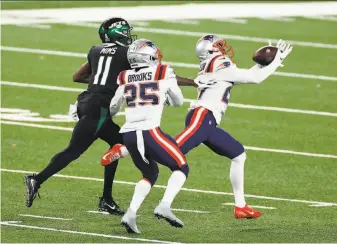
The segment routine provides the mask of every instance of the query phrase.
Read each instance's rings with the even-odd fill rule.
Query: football
[[[265,46],[263,47],[262,47],[255,52],[252,58],[254,62],[255,62],[258,64],[265,66],[265,65],[269,65],[274,59],[276,55],[278,48],[277,48],[273,46]]]

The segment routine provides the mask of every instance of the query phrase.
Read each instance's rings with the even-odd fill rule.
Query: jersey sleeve
[[[215,73],[215,76],[216,80],[223,80],[234,83],[241,84],[256,84],[260,83],[270,76],[271,74],[275,72],[276,69],[280,66],[281,62],[279,59],[275,59],[272,63],[267,66],[263,67],[259,66],[261,65],[256,65],[249,69],[244,69],[238,68],[235,66],[225,69],[219,70],[219,71]]]
[[[169,65],[165,65],[167,66],[166,69],[165,79],[176,79],[176,74],[172,67],[169,66]]]
[[[169,83],[169,87],[167,93],[168,97],[170,98],[170,102],[172,106],[181,106],[183,103],[183,95],[181,90],[177,83],[177,82],[176,78],[170,78],[164,81]]]
[[[165,65],[165,74],[164,78],[169,85],[169,88],[167,94],[169,96],[171,105],[174,106],[181,106],[183,103],[183,95],[181,90],[177,83],[176,74],[172,67],[168,66],[170,65]]]
[[[90,69],[91,69],[91,53],[94,47],[95,46],[92,46],[87,55],[87,58]]]
[[[120,72],[117,78],[117,83],[118,85],[122,85],[126,84],[126,76],[127,70],[123,70],[125,71]]]
[[[122,107],[124,103],[124,95],[123,97],[124,91],[124,85],[120,86],[119,86],[115,94],[110,103],[110,111],[111,117],[112,117],[118,113]]]
[[[170,78],[176,79],[176,75],[173,69],[168,65],[158,65],[156,69],[155,74],[154,80],[159,80],[172,79]]]

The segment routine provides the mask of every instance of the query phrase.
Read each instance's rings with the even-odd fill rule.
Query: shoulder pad
[[[176,74],[174,70],[171,66],[167,65],[166,74],[166,75],[165,79],[176,78]]]
[[[120,85],[125,85],[126,83],[126,78],[125,80],[126,76],[127,70],[123,70],[125,71],[120,72],[117,78],[117,84]]]
[[[87,55],[87,59],[90,60],[90,55],[92,51],[96,46],[92,46],[89,50]]]
[[[214,71],[215,63],[218,59],[222,59],[223,57],[222,55],[218,55],[214,57],[209,60],[206,64],[204,68],[204,72],[209,73],[215,72]]]
[[[155,72],[155,79],[153,80],[162,80],[170,78],[175,78],[176,76],[174,70],[168,65],[158,65]]]
[[[222,57],[222,58],[215,61],[214,66],[214,70],[212,71],[216,71],[227,68],[233,65],[234,65],[234,63],[230,58],[226,57]]]

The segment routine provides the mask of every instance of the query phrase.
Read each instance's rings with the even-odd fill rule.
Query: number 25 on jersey
[[[159,98],[157,94],[155,92],[159,90],[158,83],[156,82],[148,82],[144,83],[130,83],[125,85],[124,92],[126,99],[126,101],[127,107],[132,108],[137,106],[154,105],[158,105],[159,103]]]

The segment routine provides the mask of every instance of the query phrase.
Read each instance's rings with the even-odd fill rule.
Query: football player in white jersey
[[[175,138],[181,151],[185,154],[202,143],[218,154],[231,159],[230,178],[233,189],[235,202],[234,215],[237,218],[256,218],[261,216],[261,213],[255,210],[246,204],[244,194],[244,165],[246,158],[246,154],[243,145],[218,126],[227,108],[231,90],[234,85],[239,84],[256,84],[260,83],[272,74],[277,68],[281,66],[283,61],[292,50],[292,46],[281,40],[277,44],[278,51],[273,61],[267,66],[256,65],[249,69],[239,69],[231,59],[233,49],[227,45],[225,40],[216,35],[205,35],[199,39],[196,45],[196,52],[200,62],[200,69],[197,77],[195,81],[198,85],[198,96],[197,100],[191,108],[186,118],[185,123],[186,128]],[[121,144],[115,146],[109,151],[112,161],[127,155],[127,152]],[[108,160],[102,160],[101,164],[106,165]]]
[[[176,75],[171,67],[160,64],[162,56],[159,49],[149,40],[139,39],[131,44],[127,53],[127,57],[132,69],[123,71],[119,74],[117,82],[119,86],[110,104],[110,110],[112,117],[120,110],[124,102],[126,103],[125,116],[126,114],[126,121],[119,132],[123,134],[124,143],[135,165],[142,173],[143,177],[136,185],[133,197],[129,207],[122,219],[122,223],[126,228],[128,232],[135,233],[140,233],[136,224],[136,214],[142,203],[156,181],[158,176],[158,167],[156,162],[166,166],[172,170],[165,193],[161,201],[154,211],[155,217],[166,219],[172,226],[179,227],[183,227],[183,222],[174,215],[171,210],[171,204],[183,185],[188,175],[189,169],[185,157],[178,147],[174,139],[162,131],[160,127],[163,105],[181,106],[183,103],[183,95],[177,83]]]
[[[244,165],[246,158],[246,154],[243,145],[237,141],[224,130],[218,127],[227,107],[232,87],[237,84],[258,84],[264,80],[273,73],[292,50],[293,47],[281,40],[277,44],[278,51],[273,61],[267,66],[263,67],[258,64],[249,69],[241,69],[237,67],[230,57],[233,51],[231,47],[226,45],[226,41],[216,35],[206,35],[199,39],[196,45],[196,52],[200,62],[200,70],[195,81],[199,86],[197,100],[186,117],[185,124],[186,128],[175,138],[181,151],[185,154],[202,143],[219,155],[224,156],[231,159],[230,178],[234,194],[235,203],[234,214],[235,218],[256,218],[261,216],[261,213],[255,210],[246,204],[244,194]]]

